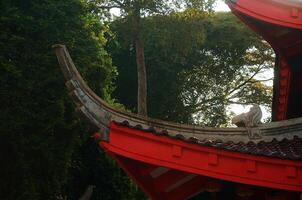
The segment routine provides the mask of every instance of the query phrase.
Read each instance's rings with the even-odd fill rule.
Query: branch
[[[229,95],[231,94],[242,87],[248,83],[262,70],[261,66],[259,66],[256,71],[252,76],[242,83],[229,92],[228,96]]]
[[[198,111],[201,109],[197,109],[198,107],[205,104],[209,102],[211,102],[215,100],[216,100],[220,99],[216,97],[217,98],[213,97],[215,98],[208,99],[200,102],[193,105],[186,106],[186,108],[195,108],[193,109]]]
[[[123,5],[120,1],[114,0],[112,0],[112,1],[120,6],[120,8],[124,7],[124,3]]]
[[[115,8],[122,8],[116,5],[111,5],[113,6],[96,6],[101,9],[105,9],[109,10]]]
[[[251,102],[244,102],[246,103],[242,102],[237,102],[229,100],[226,102],[230,104],[245,105],[250,105],[254,103]]]
[[[115,8],[119,8],[121,9],[126,6],[119,1],[117,0],[112,0],[110,1],[114,3],[100,3],[98,4],[100,5],[96,4],[98,8],[103,9],[107,9],[109,10]]]
[[[81,200],[90,200],[91,197],[93,193],[93,189],[96,187],[93,185],[89,185],[82,196],[78,199]]]
[[[274,80],[274,78],[271,78],[267,79],[257,80],[249,81],[252,83],[261,82],[265,82]]]

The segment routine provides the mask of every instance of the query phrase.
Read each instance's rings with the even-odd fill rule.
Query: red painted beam
[[[206,177],[196,176],[189,181],[185,183],[173,190],[167,193],[166,194],[165,196],[167,200],[182,200],[187,199],[194,196],[200,192],[204,191],[204,187],[206,182]]]
[[[302,163],[288,160],[273,159],[265,157],[255,156],[216,149],[188,143],[166,137],[162,137],[125,127],[119,126],[115,124],[111,124],[110,133],[110,142],[101,142],[102,146],[106,151],[132,159],[151,164],[177,170],[183,171],[194,174],[240,183],[286,190],[302,191]],[[178,149],[176,153],[174,149]]]
[[[267,192],[265,196],[265,200],[292,200],[299,199],[299,193],[295,193],[284,191],[276,191],[274,192],[270,192],[272,193]]]
[[[150,173],[156,169],[157,167],[158,169],[158,166],[152,165],[145,163],[141,163],[139,169],[139,173],[144,176],[145,175],[150,175]]]
[[[156,189],[156,191],[163,192],[167,190],[170,186],[181,180],[190,174],[181,171],[175,170],[171,170],[166,173],[160,176],[154,180],[154,185]]]
[[[302,30],[292,30],[292,31],[285,35],[281,36],[276,36],[276,37],[278,40],[278,45],[282,47],[283,48],[288,49],[301,43],[302,41]],[[302,49],[301,46],[300,49]]]
[[[279,67],[279,81],[278,85],[279,87],[276,99],[277,101],[276,115],[275,117],[277,121],[284,120],[288,119],[287,118],[288,102],[290,85],[291,83],[291,72],[289,64],[284,56],[280,56],[280,61],[278,65]]]
[[[289,3],[289,0],[276,0],[238,0],[233,3],[230,0],[228,4],[232,9],[240,12],[257,19],[263,21],[281,26],[289,27],[298,29],[302,29],[302,11],[301,13],[302,8],[301,4],[297,1],[293,0],[292,2],[298,2],[296,3]]]
[[[158,193],[154,190],[153,183],[152,185],[153,181],[152,178],[149,176],[140,176],[140,174],[136,172],[140,171],[139,170],[138,165],[139,163],[135,161],[125,158],[122,157],[113,153],[114,152],[107,152],[119,165],[128,175],[128,176],[132,178],[136,183],[148,196],[149,197],[154,200],[160,200],[161,198]]]
[[[249,27],[263,37],[273,48],[281,61],[277,66],[280,72],[279,77],[279,81],[275,87],[278,87],[278,91],[274,94],[273,119],[275,121],[279,121],[288,119],[288,114],[287,112],[291,105],[289,105],[288,100],[290,93],[289,89],[292,81],[291,78],[290,67],[288,63],[289,58],[302,53],[302,2],[295,0],[229,0],[228,3],[234,14]]]

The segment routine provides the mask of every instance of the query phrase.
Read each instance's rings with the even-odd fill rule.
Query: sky
[[[229,7],[225,4],[223,0],[219,0],[216,4],[215,11],[230,11]]]
[[[224,2],[223,0],[218,0],[215,7],[215,11],[230,11],[229,7]],[[115,15],[119,15],[120,11],[119,13],[119,9],[112,9],[111,12]]]
[[[231,111],[233,112],[237,115],[242,114],[240,113],[248,112],[251,106],[234,105],[230,105],[228,108],[230,112]],[[230,11],[229,7],[226,4],[223,0],[218,0],[215,7],[215,11],[219,12],[220,11]],[[271,70],[269,71],[263,75],[258,77],[260,79],[264,79],[267,77],[272,77],[273,75],[273,70]],[[261,107],[263,114],[263,118],[261,119],[264,119],[268,117],[270,117],[271,114],[263,107],[261,105]],[[271,85],[272,85],[272,82],[269,82],[266,84]],[[265,76],[264,78],[261,76]]]

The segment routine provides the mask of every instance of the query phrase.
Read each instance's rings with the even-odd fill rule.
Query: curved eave
[[[246,144],[250,142],[258,143],[261,142],[281,141],[285,139],[291,140],[301,136],[302,128],[302,118],[294,119],[286,121],[265,124],[258,127],[246,128],[219,128],[203,127],[174,123],[168,122],[144,117],[134,114],[116,110],[106,103],[89,88],[78,72],[65,46],[63,45],[55,45],[54,48],[60,65],[66,80],[66,86],[69,94],[76,106],[76,110],[91,122],[95,127],[106,130],[107,133],[110,122],[125,123],[132,127],[137,127],[146,130],[151,130],[158,133],[164,133],[171,137],[180,137],[187,141],[193,140],[204,141],[204,140],[211,141],[227,142],[242,143]]]
[[[204,183],[204,177],[211,177],[246,184],[295,191],[302,191],[302,163],[298,160],[302,160],[302,141],[300,137],[302,132],[302,118],[267,124],[258,127],[248,128],[214,128],[200,127],[167,122],[143,117],[134,114],[118,111],[107,104],[92,91],[87,85],[78,72],[65,46],[56,44],[54,47],[59,63],[64,74],[68,93],[76,106],[76,110],[80,113],[94,126],[99,129],[100,135],[98,139],[99,143],[103,149],[119,162],[122,167],[137,181],[150,197],[154,199],[164,199],[152,190],[154,188],[140,170],[133,169],[135,160],[155,166],[162,166],[176,170],[178,175],[184,174],[186,180],[190,177],[190,181],[186,190],[179,190],[183,197],[189,197],[182,192],[190,191],[195,184],[195,187],[190,195],[201,189],[196,186]],[[186,199],[174,196],[179,193],[166,189],[168,199]],[[172,180],[171,177],[164,180]]]
[[[302,163],[286,160],[275,159],[232,152],[209,147],[186,143],[180,140],[176,140],[165,137],[161,137],[139,130],[135,130],[112,123],[110,127],[110,142],[104,142],[100,141],[99,145],[111,154],[121,156],[153,165],[183,171],[194,174],[204,176],[240,183],[258,186],[285,190],[302,191]]]
[[[244,13],[244,14],[262,21],[280,26],[283,26],[296,29],[302,29],[302,2],[298,0],[229,0],[228,3],[231,9],[237,12]]]
[[[275,68],[274,95],[272,112],[273,110],[272,120],[277,121],[300,117],[302,113],[302,106],[298,99],[302,99],[302,92],[297,83],[301,78],[302,74],[297,70],[297,66],[293,66],[296,61],[302,57],[302,2],[298,0],[237,0],[239,1],[231,0],[227,3],[236,16],[253,30],[264,38],[272,47],[275,51],[277,56]]]
[[[302,3],[287,3],[292,1],[267,0],[239,0],[237,1],[228,1],[228,4],[234,14],[242,21],[246,24],[253,30],[264,38],[274,49],[278,55],[281,54],[286,60],[287,58],[297,54],[302,53]],[[292,2],[294,2],[297,0],[293,0]]]

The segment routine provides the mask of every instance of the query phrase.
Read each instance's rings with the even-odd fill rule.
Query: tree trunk
[[[138,93],[137,102],[138,110],[138,114],[143,116],[147,116],[147,81],[146,70],[144,52],[144,47],[140,32],[141,32],[140,21],[140,16],[136,16],[136,34],[134,42],[135,42],[136,54],[136,59],[138,78]]]
[[[89,185],[82,196],[78,199],[81,200],[90,200],[93,193],[93,189],[96,187],[93,185]]]

